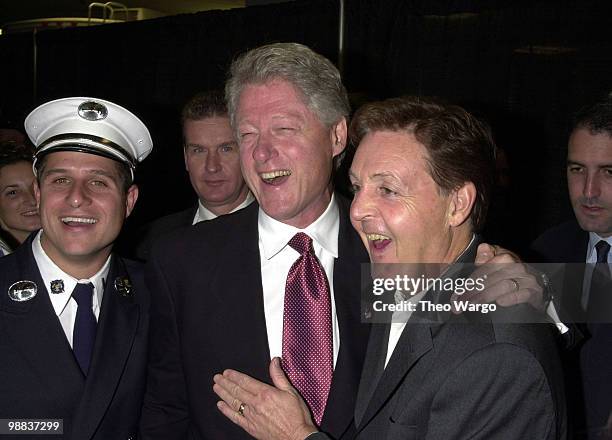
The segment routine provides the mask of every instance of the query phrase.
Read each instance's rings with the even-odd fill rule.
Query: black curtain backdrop
[[[498,188],[489,219],[486,237],[519,251],[544,229],[572,215],[567,200],[564,165],[569,118],[576,109],[612,91],[612,2],[608,0],[473,1],[467,0],[346,0],[345,81],[355,107],[370,99],[409,94],[438,96],[466,107],[491,122],[498,144],[506,151],[507,165],[501,165],[506,182]],[[151,130],[155,145],[153,155],[145,161],[138,173],[141,196],[135,212],[127,226],[127,233],[152,218],[187,207],[195,199],[185,172],[182,157],[179,114],[182,104],[197,91],[222,87],[228,65],[238,53],[261,44],[278,41],[301,41],[337,63],[339,6],[336,0],[297,1],[288,3],[176,16],[138,22],[21,34],[0,36],[0,123],[18,125],[34,106],[50,99],[77,95],[101,97],[122,104],[142,118]],[[34,83],[33,42],[35,38],[37,53],[36,79]]]
[[[25,117],[32,108],[35,84],[34,86],[33,66],[34,54],[33,48],[35,36],[31,34],[18,34],[14,35],[0,35],[0,128],[15,128],[23,131],[23,121]]]
[[[438,96],[462,105],[486,119],[492,124],[498,145],[505,150],[508,161],[506,188],[500,185],[492,205],[486,232],[487,238],[521,251],[543,230],[573,215],[566,195],[565,168],[566,143],[572,112],[612,91],[612,1],[426,1],[348,0],[346,82],[350,90],[360,92],[359,100],[409,94]]]

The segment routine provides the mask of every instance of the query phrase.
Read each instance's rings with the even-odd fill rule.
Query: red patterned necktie
[[[287,244],[301,254],[288,271],[284,303],[282,354],[283,368],[293,385],[300,393],[308,405],[317,424],[321,423],[331,385],[333,370],[333,348],[329,283],[322,267],[314,252],[311,238],[300,231]]]

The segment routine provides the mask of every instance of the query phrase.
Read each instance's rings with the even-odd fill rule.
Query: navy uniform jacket
[[[222,415],[216,407],[217,397],[212,390],[213,376],[227,368],[236,369],[263,381],[270,382],[268,371],[270,357],[265,320],[258,240],[258,204],[254,203],[244,209],[173,233],[160,240],[154,247],[146,278],[152,295],[151,318],[155,324],[151,329],[149,376],[142,418],[142,434],[144,439],[185,439],[230,440],[251,438],[244,431]],[[334,295],[340,334],[340,348],[321,428],[338,438],[351,427],[355,398],[370,326],[360,322],[360,264],[368,261],[367,254],[360,239],[350,225],[348,214],[348,201],[337,197],[340,217],[338,245],[339,256],[334,263]]]
[[[149,295],[144,285],[140,264],[123,260],[113,254],[100,311],[94,352],[87,379],[82,373],[55,313],[33,256],[31,243],[33,235],[12,254],[0,260],[0,418],[31,418],[64,419],[64,439],[85,440],[122,440],[136,437],[146,379]],[[7,295],[11,284],[25,280],[34,282],[38,290],[36,296],[27,301],[15,302]],[[132,296],[121,296],[114,287],[114,279],[127,276],[131,279]],[[13,438],[22,439],[28,437],[21,435]]]

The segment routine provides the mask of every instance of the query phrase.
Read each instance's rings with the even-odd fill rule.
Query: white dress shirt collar
[[[105,281],[108,275],[111,257],[109,256],[105,263],[100,270],[89,279],[77,279],[66,273],[56,265],[46,253],[43,248],[40,241],[42,233],[42,229],[37,234],[32,243],[32,251],[41,276],[52,303],[56,315],[59,316],[63,311],[71,298],[71,295],[77,283],[87,283],[91,282],[94,286],[95,295],[93,297],[93,308],[97,317],[102,301]],[[63,292],[55,293],[51,293],[51,281],[61,281],[63,284]]]
[[[597,253],[595,247],[598,242],[602,240],[605,241],[612,246],[612,236],[605,238],[601,237],[597,234],[593,232],[589,232],[589,240],[587,252],[587,258],[586,263],[597,263]],[[612,250],[608,255],[608,263],[612,263]]]
[[[198,201],[198,208],[195,215],[193,220],[192,225],[194,225],[202,221],[212,220],[218,217],[217,215],[205,207],[199,199]],[[235,212],[244,208],[251,204],[254,200],[254,197],[249,190],[244,201],[232,210],[229,212],[231,213]]]
[[[11,253],[11,250],[9,246],[0,238],[0,257],[7,255]]]
[[[261,207],[259,208],[258,221],[259,238],[265,258],[269,260],[281,251],[295,234],[299,232],[304,232],[309,236],[324,249],[336,258],[338,257],[339,210],[333,194],[330,202],[325,211],[312,223],[304,229],[300,229],[286,224],[274,219],[266,214]]]

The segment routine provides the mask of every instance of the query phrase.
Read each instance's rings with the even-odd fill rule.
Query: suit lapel
[[[578,263],[584,263],[586,260],[587,250],[589,238],[589,234],[583,230],[579,228],[578,224],[575,225],[576,231],[575,229],[576,234],[572,238],[572,243],[570,246],[571,253],[569,262],[570,261]]]
[[[384,371],[387,347],[390,331],[390,326],[385,324],[374,324],[372,327],[364,364],[355,407],[355,425],[359,426],[370,401]]]
[[[223,345],[234,344],[241,347],[240,351],[233,351],[223,350],[225,359],[227,363],[224,367],[243,369],[251,375],[262,381],[269,382],[269,373],[270,353],[267,332],[264,304],[264,297],[262,284],[258,226],[258,216],[259,208],[257,203],[253,203],[238,214],[246,216],[241,227],[245,229],[243,234],[236,234],[236,238],[248,237],[248,239],[219,251],[233,252],[224,257],[215,259],[218,263],[224,261],[232,261],[239,262],[239,268],[228,276],[228,268],[224,266],[215,267],[216,279],[212,281],[210,290],[216,296],[219,309],[218,317],[233,316],[232,325],[225,330],[227,340],[223,341]],[[244,345],[245,334],[249,337],[249,343]],[[219,323],[227,327],[228,322]],[[240,308],[236,308],[235,304],[240,304]]]
[[[199,208],[199,205],[196,201],[195,207],[190,208],[184,211],[183,212],[183,217],[181,220],[181,226],[191,226],[195,217],[196,213],[197,213]]]
[[[339,209],[339,226],[338,249],[339,255],[334,264],[334,297],[340,335],[340,348],[325,413],[321,425],[324,430],[335,437],[340,437],[350,424],[354,414],[355,392],[358,386],[370,326],[360,321],[360,272],[362,263],[367,263],[368,257],[361,241],[350,225],[348,213],[348,202],[341,197],[337,197]]]
[[[566,260],[570,263],[565,265],[565,269],[560,300],[560,317],[567,322],[583,322],[586,318],[581,302],[583,291],[583,285],[586,266],[585,265],[588,243],[589,234],[580,229],[576,226],[575,235],[567,238],[571,240],[567,247],[570,254]]]
[[[49,395],[62,395],[76,397],[63,402],[55,403],[64,408],[64,413],[71,413],[83,388],[84,378],[72,352],[71,348],[55,313],[32,253],[31,238],[16,250],[18,270],[18,275],[15,281],[26,280],[34,282],[37,287],[37,294],[33,299],[23,302],[15,302],[8,300],[3,308],[5,325],[3,330],[13,340],[14,346],[19,349],[41,382],[44,389],[49,389]],[[0,294],[6,295],[7,291]]]
[[[369,341],[366,361],[359,389],[358,401],[356,406],[355,417],[356,426],[359,430],[368,423],[392,396],[400,385],[410,389],[416,389],[421,381],[420,375],[407,375],[417,362],[433,348],[433,337],[439,330],[445,318],[438,316],[429,316],[425,314],[414,314],[405,326],[385,369],[384,363],[387,353],[390,330],[390,324],[376,326],[372,331],[372,336]],[[475,259],[478,245],[481,241],[479,236],[475,236],[470,246],[459,256],[456,263],[471,263]],[[450,277],[462,276],[472,271],[463,265],[457,267],[456,271],[447,272],[445,276]],[[442,302],[438,292],[430,291],[427,295],[429,300],[438,303]],[[383,369],[382,374],[377,373]]]
[[[407,323],[393,353],[381,377],[363,416],[357,428],[359,429],[364,426],[374,417],[377,412],[388,400],[393,394],[411,369],[419,360],[422,356],[432,349],[433,345],[432,336],[432,329],[429,325],[423,324],[415,324]],[[383,344],[383,352],[386,353],[388,338],[384,341],[371,341],[374,343]],[[406,379],[417,383],[421,379],[417,377],[410,377]],[[408,386],[411,386],[405,381],[403,382]]]
[[[256,215],[247,223],[250,230],[246,236],[254,238],[247,243],[244,243],[243,252],[245,265],[242,269],[241,277],[236,277],[233,281],[234,285],[230,290],[234,292],[240,292],[240,297],[236,299],[236,305],[244,298],[245,311],[250,311],[243,316],[243,334],[249,334],[253,342],[244,347],[246,356],[255,360],[255,372],[261,380],[269,381],[269,370],[268,366],[271,358],[270,354],[265,314],[263,288],[261,274],[261,266],[259,246],[258,217],[258,205],[253,202],[251,211]],[[244,295],[246,285],[251,293]],[[224,316],[232,316],[228,314]]]
[[[92,437],[112,399],[125,366],[128,360],[139,323],[140,313],[138,305],[134,303],[132,295],[125,297],[119,294],[114,287],[114,283],[117,278],[128,276],[124,266],[119,257],[113,256],[106,283],[100,314],[92,363],[81,402],[75,415],[74,438],[87,439]]]

